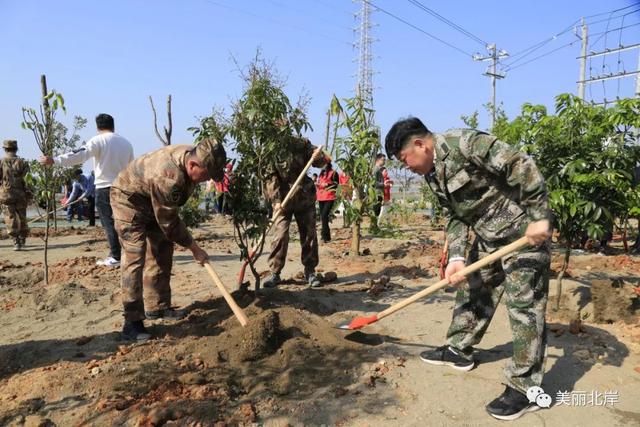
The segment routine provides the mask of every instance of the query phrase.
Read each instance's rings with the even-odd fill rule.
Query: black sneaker
[[[151,337],[151,335],[144,326],[143,321],[125,321],[122,332],[122,335],[124,339],[136,341],[140,342],[149,340]]]
[[[464,371],[469,371],[473,369],[475,365],[474,360],[470,357],[466,356],[461,352],[447,345],[444,345],[432,350],[425,351],[420,354],[420,359],[427,363],[435,365],[445,365],[450,366],[457,370]]]
[[[514,420],[520,417],[526,413],[538,410],[540,407],[534,403],[530,403],[529,400],[525,394],[507,385],[505,391],[485,407],[489,414],[495,418],[502,420]]]
[[[145,317],[150,320],[156,320],[161,318],[169,320],[179,320],[184,318],[187,314],[185,310],[177,309],[169,308],[171,309],[163,309],[152,311],[145,311]]]
[[[278,285],[281,281],[281,279],[278,273],[273,273],[263,284],[264,289],[265,288],[274,288],[278,286]]]

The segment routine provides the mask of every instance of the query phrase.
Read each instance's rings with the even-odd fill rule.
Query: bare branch
[[[152,96],[149,96],[149,98],[151,106],[153,113],[154,119],[153,123],[155,132],[158,138],[162,143],[164,145],[168,145],[159,132],[157,125],[157,115],[155,107],[153,101]]]
[[[172,127],[172,115],[171,104],[172,98],[170,94],[168,95],[167,104],[168,128],[164,126],[164,130],[166,138],[166,145],[171,145]]]

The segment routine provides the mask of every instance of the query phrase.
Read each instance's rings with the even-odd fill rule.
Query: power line
[[[625,7],[596,14],[583,17],[586,19],[594,17],[601,16],[614,13],[619,11],[627,9],[632,7],[636,7],[637,5],[638,4],[633,4]]]
[[[506,71],[511,71],[518,68],[537,60],[547,56],[557,51],[565,48],[571,46],[581,40],[575,40],[571,42],[557,48],[545,53],[513,67],[508,66],[505,70]]]
[[[593,25],[604,22],[607,22],[614,19],[623,18],[627,16],[637,12],[640,11],[640,6],[639,8],[623,14],[615,16],[610,16],[610,17],[594,21],[586,22],[589,25]],[[638,6],[637,4],[633,6]]]
[[[432,9],[426,6],[420,2],[416,0],[407,0],[412,4],[421,9],[432,16],[448,25],[461,33],[482,45],[486,47],[489,43],[485,41],[458,25],[441,15]]]
[[[527,48],[519,51],[510,56],[511,60],[506,66],[510,66],[520,61],[525,57],[536,51],[557,38],[573,29],[574,27],[581,20],[576,20],[562,31]],[[624,17],[640,10],[640,8],[634,10],[621,15],[615,16],[616,17],[611,16],[608,18],[601,20],[586,23],[590,25],[612,20],[611,19],[624,18]],[[585,17],[585,19],[608,14],[612,14],[619,11],[625,10],[632,7],[638,7],[637,3],[629,6]],[[592,35],[606,34],[607,32],[597,33]],[[628,27],[621,27],[616,30],[622,29]],[[517,58],[521,55],[524,55],[520,58]],[[616,31],[615,29],[610,31]]]
[[[274,0],[267,0],[272,4],[284,9],[288,9],[288,10],[297,12],[305,16],[309,16],[308,12],[279,2]],[[351,30],[351,28],[336,23],[324,18],[315,15],[311,17],[315,20],[318,20],[326,23],[332,26],[345,30]]]
[[[459,52],[466,56],[470,57],[474,56],[470,53],[465,51],[458,47],[439,38],[417,26],[409,22],[386,10],[379,7],[369,0],[363,0],[366,2],[377,10],[384,13],[389,16],[405,24],[431,38]]]
[[[204,0],[209,4],[221,7],[246,15],[265,21],[268,21],[281,27],[288,27],[307,34],[313,35],[337,42],[343,44],[351,46],[351,43],[341,40],[332,37],[322,33],[310,30],[306,27],[301,27],[291,24],[287,22],[277,20],[270,17],[262,16],[252,12],[247,11],[243,9],[216,2],[212,0]]]
[[[520,67],[562,49],[572,45],[577,41],[573,41],[557,48],[544,54],[538,56],[530,60],[516,66],[512,66],[519,61],[511,61],[513,62],[502,64],[506,67],[505,71],[510,71]],[[596,36],[600,36],[593,44],[597,43],[605,34],[633,27],[640,25],[640,22],[632,24],[623,26],[596,33],[590,34],[591,37]],[[549,41],[555,38],[548,38]],[[512,58],[518,54],[514,55],[511,55]],[[556,35],[556,36],[562,34],[562,32]],[[535,47],[535,45],[531,47]]]
[[[580,20],[577,20],[560,32],[544,40],[533,45],[526,49],[522,50],[511,56],[511,61],[505,66],[509,67],[520,61],[534,52],[543,47],[550,42],[557,39],[557,38],[571,30]],[[518,58],[516,57],[521,56]]]

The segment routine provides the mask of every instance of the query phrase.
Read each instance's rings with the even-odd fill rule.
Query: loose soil
[[[189,251],[176,251],[172,276],[173,304],[186,308],[188,316],[180,321],[147,321],[154,340],[138,345],[121,339],[122,315],[119,271],[94,264],[108,252],[101,230],[90,228],[68,229],[51,237],[49,285],[43,283],[41,239],[31,237],[27,251],[13,253],[10,240],[0,240],[0,425],[200,426],[217,425],[334,425],[343,426],[502,425],[485,414],[483,406],[503,390],[501,369],[511,353],[511,336],[506,312],[501,305],[475,355],[479,366],[468,374],[424,364],[417,356],[421,351],[443,344],[456,293],[441,291],[355,333],[334,328],[356,316],[378,312],[437,280],[442,234],[418,219],[401,227],[402,239],[364,237],[362,247],[369,255],[354,257],[343,256],[349,247],[349,231],[334,225],[332,242],[320,246],[322,289],[308,289],[301,272],[295,228],[283,277],[286,283],[273,290],[234,289],[240,264],[229,221],[217,217],[193,233],[211,255],[212,264],[251,322],[242,328],[203,270],[193,262]],[[621,243],[615,242],[616,256],[573,255],[559,311],[548,310],[548,360],[543,388],[553,396],[564,390],[617,391],[620,400],[614,405],[584,407],[561,405],[520,418],[514,425],[565,425],[568,418],[576,425],[640,425],[640,326],[638,320],[639,258],[620,253]],[[554,250],[552,268],[558,271],[563,253]],[[257,264],[263,275],[268,269],[264,255]],[[555,299],[555,283],[552,279],[550,302]],[[244,280],[254,280],[249,270]]]

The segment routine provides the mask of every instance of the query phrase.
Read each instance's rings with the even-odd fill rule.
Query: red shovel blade
[[[377,315],[373,315],[369,317],[356,317],[348,324],[339,325],[338,328],[348,330],[355,330],[360,329],[368,325],[377,321],[378,319]]]

